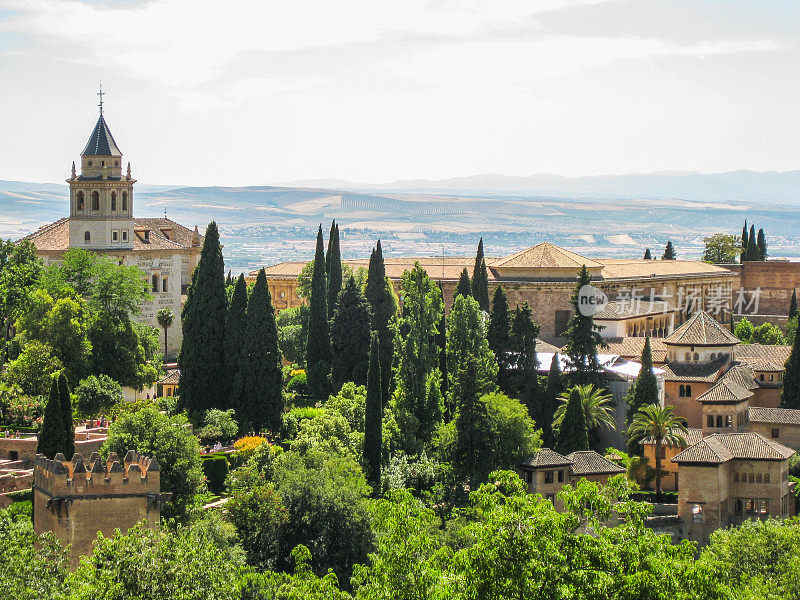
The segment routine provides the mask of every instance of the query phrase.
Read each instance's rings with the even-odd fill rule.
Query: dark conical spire
[[[104,117],[101,113],[81,156],[110,156],[121,157],[122,154],[115,142],[113,137],[104,119]]]

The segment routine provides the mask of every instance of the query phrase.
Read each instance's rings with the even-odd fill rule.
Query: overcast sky
[[[569,176],[671,170],[714,172],[742,169],[787,171],[800,168],[800,1],[684,1],[462,0],[177,0],[81,2],[74,0],[0,0],[0,180],[63,181],[82,149],[97,118],[97,86],[103,81],[106,120],[140,183],[242,185],[330,177],[372,182],[496,173],[515,175],[554,173]]]

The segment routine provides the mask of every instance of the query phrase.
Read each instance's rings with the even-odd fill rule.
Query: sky
[[[0,0],[0,180],[64,181],[97,120],[98,85],[103,82],[105,119],[135,176],[141,183],[196,185],[260,185],[304,179],[333,178],[376,183],[405,179],[433,179],[491,173],[525,175],[548,173],[570,176],[676,170],[719,172],[741,169],[786,171],[800,169],[800,1],[764,1],[485,0],[149,0]]]

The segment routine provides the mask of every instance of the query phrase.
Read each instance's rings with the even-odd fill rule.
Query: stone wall
[[[800,262],[777,261],[749,262],[738,265],[721,265],[739,274],[742,288],[749,291],[761,289],[758,314],[769,315],[787,315],[789,308],[792,293],[800,287]]]

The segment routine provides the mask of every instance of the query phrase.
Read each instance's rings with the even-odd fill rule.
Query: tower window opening
[[[159,292],[159,279],[158,275],[154,274],[151,279],[152,285],[152,291],[156,293]]]
[[[82,212],[84,211],[85,207],[85,197],[83,192],[82,191],[77,193],[77,211]]]
[[[168,290],[168,279],[167,277],[163,277],[162,280],[162,292],[166,293]]]
[[[121,208],[123,213],[126,213],[128,209],[127,204],[128,206],[128,199],[127,192],[123,191],[122,194],[122,204]]]
[[[91,239],[91,235],[89,231],[86,231],[84,235],[84,241],[86,244],[90,243]]]
[[[91,194],[91,210],[94,211],[99,211],[99,192],[95,191],[94,190]]]
[[[111,210],[116,212],[117,198],[116,192],[112,192],[111,195]]]

